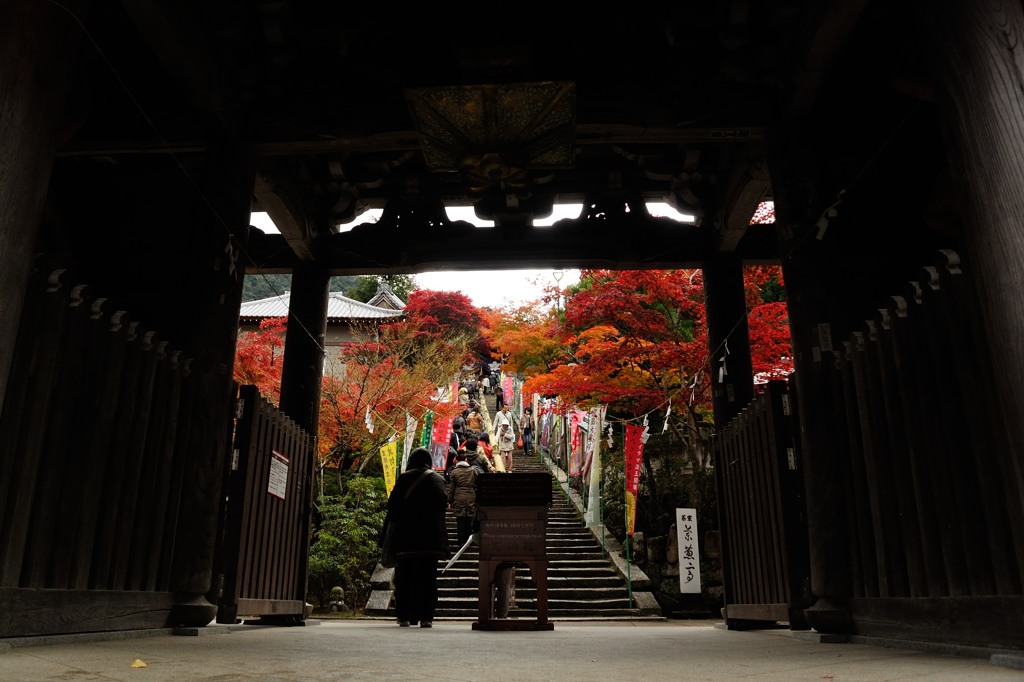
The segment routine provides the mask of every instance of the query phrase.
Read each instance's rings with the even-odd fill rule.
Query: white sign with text
[[[676,508],[680,592],[684,594],[692,593],[701,594],[701,585],[699,555],[699,546],[696,508]]]
[[[270,462],[270,466],[268,488],[268,493],[283,500],[286,498],[287,485],[289,465],[289,459],[275,450],[272,450],[272,456]]]

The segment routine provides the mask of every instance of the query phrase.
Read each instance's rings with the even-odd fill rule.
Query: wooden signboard
[[[552,630],[554,625],[547,621],[546,540],[547,513],[552,501],[552,488],[550,475],[546,473],[512,473],[481,476],[477,481],[477,516],[480,525],[478,621],[473,624],[473,630]],[[526,621],[494,618],[496,580],[499,569],[511,566],[527,566],[536,586],[537,621]]]

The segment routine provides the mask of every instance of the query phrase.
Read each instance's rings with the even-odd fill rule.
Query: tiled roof
[[[392,310],[371,305],[348,298],[337,292],[330,292],[327,311],[328,320],[379,320],[383,321],[402,317],[405,313],[400,310]],[[288,313],[288,305],[290,298],[290,291],[278,296],[242,303],[240,311],[240,320],[256,320],[277,317],[286,317]]]
[[[385,280],[380,280],[377,291],[373,297],[367,303],[379,307],[397,310],[402,310],[405,306],[405,302],[394,293],[390,285]]]

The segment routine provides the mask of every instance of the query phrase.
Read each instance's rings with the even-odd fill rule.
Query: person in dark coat
[[[476,483],[478,471],[467,462],[467,454],[464,450],[457,454],[457,462],[450,475],[448,485],[448,500],[449,506],[456,519],[458,544],[461,549],[468,541],[473,531],[473,524],[476,514]]]
[[[478,441],[475,437],[467,439],[465,447],[466,461],[469,466],[477,470],[481,474],[493,472],[493,467],[490,461],[478,447]]]
[[[388,501],[385,528],[392,522],[397,522],[396,551],[398,559],[394,575],[396,615],[399,625],[404,627],[417,624],[425,628],[431,627],[438,601],[438,561],[449,557],[446,522],[447,490],[444,478],[432,469],[430,450],[420,447],[410,453],[406,469],[397,479]]]

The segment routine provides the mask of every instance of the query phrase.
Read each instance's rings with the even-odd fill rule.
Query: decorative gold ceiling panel
[[[434,171],[462,171],[479,167],[485,157],[493,164],[496,158],[513,172],[534,169],[567,168],[573,166],[576,115],[575,84],[566,82],[529,83],[421,88],[406,91],[406,97],[414,123],[420,135],[426,163]]]

